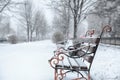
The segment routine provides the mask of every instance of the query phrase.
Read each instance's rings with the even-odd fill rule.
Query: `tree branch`
[[[6,5],[5,3],[1,9],[0,8],[0,13],[8,6],[11,1],[12,0],[8,0],[10,1],[6,2]]]

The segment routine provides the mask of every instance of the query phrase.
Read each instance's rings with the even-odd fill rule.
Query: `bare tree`
[[[34,30],[33,29],[32,21],[33,13],[32,3],[30,1],[26,0],[25,0],[23,6],[22,4],[20,11],[21,9],[20,14],[21,18],[19,19],[23,27],[26,31],[27,37],[27,41],[31,41],[32,39],[32,34]]]
[[[74,25],[73,24],[74,28],[74,36],[73,34],[74,39],[77,38],[77,34],[78,24],[79,24],[85,19],[88,14],[89,10],[92,8],[93,4],[97,3],[91,0],[69,0],[69,5],[68,5],[70,8],[72,13]]]
[[[24,2],[24,6],[23,4],[22,9],[20,13],[21,18],[19,20],[22,25],[21,26],[26,30],[27,40],[27,41],[31,41],[36,40],[44,39],[46,35],[47,26],[47,22],[45,18],[44,13],[42,11],[33,9],[33,6],[31,2],[27,0]]]
[[[55,27],[58,32],[58,30],[64,33],[67,39],[68,36],[70,24],[70,8],[68,6],[68,0],[51,0],[50,8],[51,6],[53,10],[54,8],[54,10],[56,14],[54,17],[56,18],[54,20],[53,18],[53,23],[54,29]]]
[[[73,37],[76,38],[77,38],[77,32],[78,26],[86,17],[90,9],[92,8],[93,4],[97,3],[96,2],[92,0],[56,0],[58,1],[52,0],[52,3],[56,3],[55,2],[57,3],[52,5],[56,5],[54,7],[58,12],[59,10],[59,14],[61,14],[61,12],[64,13],[61,9],[62,9],[61,6],[63,6],[68,9],[68,13],[72,16],[73,27],[74,31]],[[58,7],[55,7],[56,6]],[[70,19],[70,16],[69,17]]]
[[[34,20],[34,27],[36,38],[35,36],[36,40],[44,39],[46,37],[47,29],[47,22],[44,15],[42,11],[38,10],[35,15]]]

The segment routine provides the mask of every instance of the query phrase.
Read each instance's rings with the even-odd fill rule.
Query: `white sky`
[[[45,11],[45,15],[47,19],[49,24],[51,25],[51,22],[53,18],[53,11],[46,5],[48,4],[50,0],[33,0],[33,1],[37,8],[39,7],[41,10]]]

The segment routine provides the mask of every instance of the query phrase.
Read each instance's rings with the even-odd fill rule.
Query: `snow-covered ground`
[[[54,80],[54,72],[52,68],[50,66],[48,62],[49,59],[53,56],[53,52],[56,48],[56,47],[50,40],[46,40],[44,41],[28,43],[14,44],[16,45],[6,44],[0,44],[0,80]],[[113,46],[109,45],[105,45],[101,44],[100,45],[97,51],[92,67],[91,71],[91,75],[94,80],[120,80],[120,47]]]
[[[101,44],[98,49],[93,63],[91,71],[91,76],[93,76],[93,80],[120,80],[120,46],[105,45]]]

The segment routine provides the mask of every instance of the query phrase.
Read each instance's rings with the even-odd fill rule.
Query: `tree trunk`
[[[36,40],[39,40],[38,32],[37,28],[35,34],[36,32]]]
[[[29,27],[27,25],[27,40],[29,43],[30,39],[29,33],[30,35],[29,31]]]
[[[30,41],[33,41],[33,36],[32,38],[33,32],[31,30],[30,35]]]
[[[73,38],[76,39],[77,37],[77,26],[76,17],[74,15],[74,34]]]

